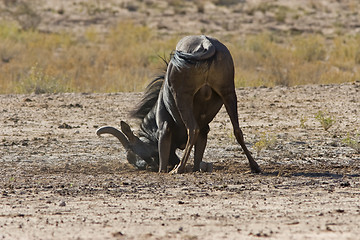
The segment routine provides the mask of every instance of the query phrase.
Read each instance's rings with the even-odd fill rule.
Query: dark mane
[[[162,74],[158,76],[149,83],[141,100],[130,113],[130,116],[136,118],[140,119],[144,119],[146,116],[156,104],[158,97],[162,87],[165,80],[165,74],[167,69],[168,63],[168,62],[165,57],[163,57],[159,56],[161,60],[165,63],[165,70]]]
[[[150,82],[146,89],[143,97],[136,107],[130,112],[130,116],[136,118],[140,119],[144,119],[147,114],[149,113],[156,103],[161,89],[165,79],[165,75],[160,75]]]

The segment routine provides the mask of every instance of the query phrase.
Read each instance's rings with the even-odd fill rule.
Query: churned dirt
[[[214,163],[214,171],[210,173],[188,173],[177,175],[162,174],[146,171],[138,171],[127,163],[124,149],[113,136],[96,137],[95,130],[102,125],[119,126],[120,119],[130,123],[133,129],[138,129],[138,122],[129,118],[128,111],[141,99],[141,93],[87,94],[0,95],[0,239],[262,239],[360,239],[360,153],[344,142],[345,138],[360,139],[360,82],[339,85],[313,85],[292,87],[254,88],[237,89],[239,119],[247,144],[264,173],[250,174],[245,156],[234,138],[230,121],[223,108],[212,123],[204,161]],[[32,10],[18,13],[16,0],[4,0],[0,4],[7,11],[1,11],[1,18],[24,18],[23,24],[28,22],[41,31],[82,31],[89,26],[104,30],[122,20],[129,20],[149,26],[164,34],[176,34],[183,31],[223,34],[241,34],[258,33],[265,30],[288,33],[321,33],[330,37],[340,31],[354,34],[359,33],[358,1],[269,1],[263,6],[260,1],[241,1],[224,7],[213,2],[231,3],[233,1],[96,1],[37,1]],[[328,118],[336,121],[326,132],[315,116],[320,111]],[[286,6],[279,8],[271,4]]]
[[[232,134],[231,124],[223,107],[212,124],[204,160],[214,164],[214,171],[210,173],[188,173],[177,175],[162,174],[146,171],[139,171],[127,164],[124,149],[113,136],[96,137],[95,128],[104,125],[118,126],[121,119],[129,122],[134,130],[138,129],[138,123],[130,119],[127,113],[141,97],[140,93],[94,94],[0,95],[0,203],[0,239],[259,239],[359,239],[360,229],[360,154],[342,141],[348,136],[355,136],[360,126],[360,84],[356,82],[342,85],[315,85],[292,87],[254,88],[237,89],[239,118],[247,143],[257,161],[263,170],[263,174],[250,174],[245,157]],[[337,121],[327,132],[314,117],[319,110]],[[263,149],[254,147],[260,142],[264,145]]]

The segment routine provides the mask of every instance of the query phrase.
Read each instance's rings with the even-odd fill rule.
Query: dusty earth
[[[214,171],[210,173],[187,173],[179,175],[162,174],[146,171],[139,171],[127,164],[124,149],[113,136],[96,137],[95,132],[96,128],[105,124],[118,126],[120,120],[127,120],[135,130],[139,124],[130,119],[127,113],[141,97],[141,93],[29,95],[0,95],[0,189],[1,193],[0,228],[0,239],[255,239],[259,238],[278,239],[359,239],[360,229],[360,153],[343,143],[342,138],[359,134],[360,82],[339,85],[314,85],[293,87],[257,88],[238,88],[239,118],[248,145],[263,170],[263,174],[250,174],[246,158],[233,138],[230,122],[223,108],[212,124],[204,160],[214,164]],[[320,110],[337,120],[327,132],[313,116]],[[254,146],[265,133],[272,139],[271,144],[258,152]]]
[[[342,142],[348,136],[358,139],[360,128],[360,82],[339,85],[314,85],[293,87],[257,88],[237,88],[239,119],[247,143],[255,158],[263,170],[263,174],[250,174],[245,157],[233,136],[230,122],[223,108],[212,124],[204,160],[215,164],[213,173],[190,173],[171,175],[137,170],[127,164],[124,149],[113,136],[96,137],[95,129],[103,125],[119,126],[120,120],[128,121],[136,130],[139,123],[129,118],[128,112],[141,97],[141,93],[28,95],[0,95],[0,239],[259,239],[360,239],[360,153]],[[32,1],[32,9],[22,8],[19,0],[2,0],[0,4],[0,18],[15,18],[26,27],[35,27],[42,31],[76,31],[80,33],[88,26],[104,30],[122,20],[131,20],[151,27],[163,34],[184,34],[178,31],[190,29],[194,32],[225,34],[246,34],[267,31],[298,33],[321,33],[330,37],[341,32],[356,34],[360,30],[359,2],[354,0],[340,1],[288,1],[282,0],[265,2],[287,7],[285,17],[281,15],[284,8],[261,4],[262,1],[239,1],[226,7],[213,3],[217,1],[167,1],[155,0],[133,1],[89,1],[72,0],[62,1]],[[319,110],[336,120],[334,125],[326,132],[314,116]]]
[[[338,34],[360,34],[360,2],[356,0],[303,0],[299,1],[279,0],[190,0],[186,1],[174,0],[109,0],[105,1],[95,0],[34,0],[30,1],[22,0],[0,0],[0,19],[7,19],[16,20],[24,28],[35,28],[41,31],[48,32],[71,31],[82,34],[87,27],[106,32],[110,27],[125,21],[131,21],[152,28],[162,35],[183,35],[189,33],[200,33],[219,36],[230,34],[242,35],[247,34],[255,34],[268,31],[284,34],[319,33],[331,38]]]

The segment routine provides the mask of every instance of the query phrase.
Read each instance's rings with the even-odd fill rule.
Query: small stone
[[[345,182],[340,183],[340,186],[343,187],[350,187],[350,182],[347,181]]]
[[[64,201],[63,201],[58,205],[62,207],[66,206],[66,202]]]
[[[63,129],[72,129],[73,127],[66,123],[64,123],[60,125],[59,124],[58,128]]]
[[[120,237],[125,235],[121,232],[119,231],[118,231],[119,232],[112,233],[113,237]]]

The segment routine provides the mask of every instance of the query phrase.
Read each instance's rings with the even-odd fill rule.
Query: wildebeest
[[[106,126],[97,130],[98,135],[109,133],[117,137],[126,149],[128,161],[139,168],[144,168],[148,166],[160,172],[166,172],[172,168],[171,173],[184,173],[186,163],[194,145],[194,171],[199,171],[207,141],[207,136],[210,129],[209,124],[224,104],[231,121],[236,139],[241,146],[248,159],[251,171],[257,173],[261,171],[258,165],[252,157],[244,142],[243,134],[238,124],[237,100],[234,83],[234,66],[232,57],[227,47],[216,39],[201,35],[203,36],[186,36],[179,41],[171,57],[164,75],[157,78],[150,83],[141,102],[131,115],[142,120],[139,137],[135,136],[131,130],[129,125],[122,121],[121,130]],[[181,160],[176,154],[177,149],[184,150]]]

